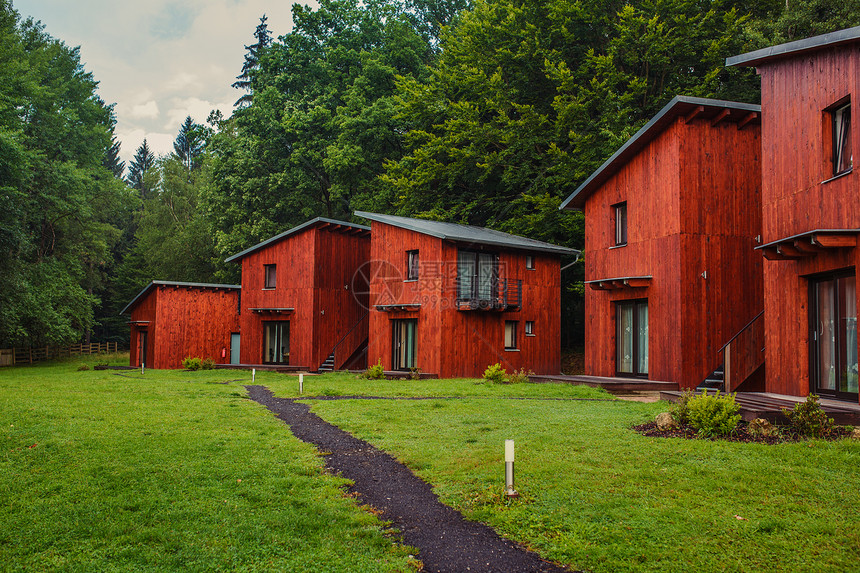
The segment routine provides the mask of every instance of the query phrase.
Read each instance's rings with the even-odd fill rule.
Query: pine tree
[[[149,191],[146,182],[146,175],[148,171],[154,167],[155,157],[149,147],[146,138],[137,150],[130,166],[128,176],[126,180],[129,185],[139,191],[142,199],[146,199]]]
[[[247,51],[241,73],[231,87],[248,91],[235,102],[234,106],[241,107],[246,107],[252,102],[253,94],[251,78],[251,73],[259,67],[260,58],[262,54],[271,44],[271,33],[268,29],[267,24],[267,16],[264,14],[260,19],[260,23],[257,27],[254,34],[257,43],[244,47]]]
[[[103,163],[106,168],[117,178],[122,180],[125,169],[125,162],[120,159],[120,153],[121,143],[117,140],[116,136],[113,136],[111,142],[111,146],[107,149],[105,158]]]
[[[180,129],[174,144],[175,156],[185,165],[187,169],[192,170],[197,168],[201,165],[203,152],[206,144],[206,135],[204,126],[196,123],[192,120],[191,116],[187,116]]]

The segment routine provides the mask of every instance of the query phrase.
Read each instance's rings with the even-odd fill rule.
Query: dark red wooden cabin
[[[729,58],[726,65],[755,66],[761,78],[763,119],[762,144],[763,243],[765,290],[764,323],[767,392],[803,396],[810,391],[828,397],[858,402],[858,366],[857,307],[860,302],[856,286],[860,252],[857,246],[860,229],[860,179],[853,172],[853,145],[860,140],[857,122],[851,120],[860,97],[860,26]]]
[[[289,366],[311,370],[351,367],[362,368],[366,365],[365,351],[368,337],[368,290],[365,269],[370,253],[370,231],[369,227],[323,218],[316,218],[265,241],[227,259],[242,264],[241,339],[241,364],[257,365]]]
[[[239,299],[240,287],[235,285],[158,281],[151,281],[123,310],[120,314],[130,314],[130,365],[161,369],[181,368],[183,359],[189,357],[209,358],[220,364],[231,363],[231,343],[233,359],[237,358],[238,345],[235,338],[239,331]]]
[[[760,191],[760,108],[754,105],[680,96],[672,100],[565,200],[561,207],[585,212],[585,374],[604,377],[638,377],[676,383],[683,388],[694,388],[704,381],[722,363],[721,347],[762,310],[762,260],[753,250],[761,230]]]
[[[371,308],[368,359],[371,365],[380,360],[385,370],[409,370],[414,368],[441,377],[480,377],[489,365],[500,363],[508,372],[523,368],[539,374],[558,374],[560,370],[560,256],[579,254],[575,250],[479,227],[360,212],[355,215],[372,220],[370,291]]]

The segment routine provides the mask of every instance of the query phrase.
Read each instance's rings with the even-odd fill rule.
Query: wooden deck
[[[768,393],[739,392],[735,394],[735,400],[741,407],[740,413],[743,420],[748,422],[756,418],[764,418],[776,423],[783,423],[787,420],[780,409],[784,408],[791,409],[797,403],[804,402],[806,398],[802,397]],[[821,398],[820,403],[822,408],[829,417],[833,418],[836,424],[845,425],[860,425],[860,404]],[[683,393],[678,391],[662,391],[660,395],[661,399],[676,402]]]
[[[544,383],[563,383],[584,385],[603,388],[612,393],[649,392],[678,390],[678,383],[635,378],[603,377],[579,375],[563,375],[532,375],[528,377],[531,382]]]

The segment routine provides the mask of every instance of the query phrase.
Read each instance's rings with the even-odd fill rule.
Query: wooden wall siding
[[[649,379],[677,382],[682,387],[695,387],[718,365],[720,347],[761,310],[763,288],[761,256],[754,251],[754,237],[761,232],[760,201],[760,126],[751,124],[739,131],[735,123],[712,124],[702,119],[687,124],[681,117],[623,167],[587,200],[585,207],[586,229],[585,259],[587,280],[633,276],[652,276],[651,284],[647,288],[605,291],[586,290],[586,373],[601,376],[616,375],[615,302],[647,297],[649,305]],[[615,248],[613,204],[627,201],[628,245]]]
[[[392,319],[417,318],[416,365],[423,371],[437,374],[442,377],[480,377],[488,365],[499,362],[510,371],[521,368],[540,373],[560,373],[560,257],[534,253],[536,270],[525,270],[526,253],[487,249],[500,255],[501,277],[523,281],[523,308],[519,311],[497,312],[459,311],[455,308],[457,245],[426,235],[374,222],[371,243],[371,259],[374,263],[371,304],[422,304],[417,312],[383,312],[372,308],[370,316],[370,344],[367,361],[373,365],[379,358],[386,369],[392,368]],[[518,351],[504,351],[504,324],[506,320],[518,320]],[[418,281],[404,281],[406,273],[406,250],[419,250],[420,267]],[[534,321],[535,336],[525,337],[524,329],[526,320]]]
[[[239,331],[238,291],[234,289],[220,289],[216,290],[158,285],[157,310],[158,321],[154,336],[150,335],[148,344],[153,347],[154,355],[153,368],[181,368],[183,359],[187,357],[211,358],[218,364],[230,363],[230,333]]]
[[[147,351],[147,355],[143,361],[146,366],[153,367],[153,363],[154,351],[152,343],[152,336],[155,332],[156,327],[158,322],[156,313],[157,289],[151,289],[149,293],[132,309],[130,321],[149,321],[149,324],[143,325],[138,325],[132,324],[130,327],[130,366],[141,366],[141,358],[139,354],[140,348],[140,332],[147,331],[149,339]]]
[[[762,84],[763,132],[762,136],[763,154],[766,159],[763,171],[763,233],[765,243],[819,228],[860,228],[860,203],[857,199],[859,186],[855,152],[855,172],[823,184],[831,175],[831,140],[825,135],[827,116],[823,111],[847,95],[851,95],[852,119],[860,116],[860,47],[855,45],[820,51],[803,56],[783,59],[759,67]],[[855,150],[860,142],[860,126],[856,120],[851,124],[852,140]]]
[[[240,361],[245,364],[263,364],[263,322],[290,320],[290,364],[310,367],[314,356],[313,351],[314,298],[315,240],[313,227],[251,253],[242,259],[241,337]],[[268,264],[276,264],[276,289],[264,289],[264,267]],[[251,308],[295,308],[292,314],[260,314],[253,312]]]
[[[368,298],[366,285],[362,279],[361,267],[369,260],[370,237],[312,227],[252,253],[242,259],[242,323],[240,361],[246,364],[260,364],[263,360],[263,322],[288,320],[290,324],[290,364],[315,369],[324,362],[337,342],[357,324],[366,311]],[[268,264],[276,264],[276,289],[264,289],[264,267]],[[254,313],[251,308],[295,308],[291,314]],[[367,336],[358,338],[354,348],[344,358],[348,357]]]
[[[854,172],[831,181],[831,143],[825,110],[846,96],[851,95],[852,117],[857,118],[860,99],[860,48],[854,44],[778,60],[758,67],[762,85],[763,130],[762,135],[763,171],[762,192],[763,214],[763,242],[769,242],[816,229],[860,228],[859,181],[856,162]],[[860,266],[860,249],[846,249],[823,253],[802,260],[764,261],[766,391],[803,396],[809,393],[809,275]],[[856,120],[850,125],[854,149],[860,144],[860,126]]]
[[[314,287],[315,291],[314,312],[316,319],[311,367],[318,367],[329,355],[336,344],[356,326],[368,310],[369,292],[367,281],[367,263],[370,259],[370,237],[353,235],[318,229],[315,234],[315,272]],[[339,348],[339,355],[345,362],[368,336],[367,320],[359,326],[363,332],[343,342],[349,347]],[[344,364],[339,362],[334,368],[341,368]]]

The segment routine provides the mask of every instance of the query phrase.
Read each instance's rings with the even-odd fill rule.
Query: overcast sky
[[[99,95],[108,103],[115,103],[117,122],[116,133],[122,144],[121,154],[127,164],[145,137],[156,154],[169,153],[181,123],[189,114],[197,123],[204,123],[211,109],[219,109],[228,117],[242,92],[230,87],[240,72],[246,51],[243,47],[254,42],[253,33],[262,15],[267,14],[269,29],[276,38],[292,29],[291,8],[293,0],[13,0],[13,5],[23,19],[30,16],[46,25],[46,32],[70,46],[80,46],[82,63],[99,83]],[[299,3],[317,6],[312,0]]]

